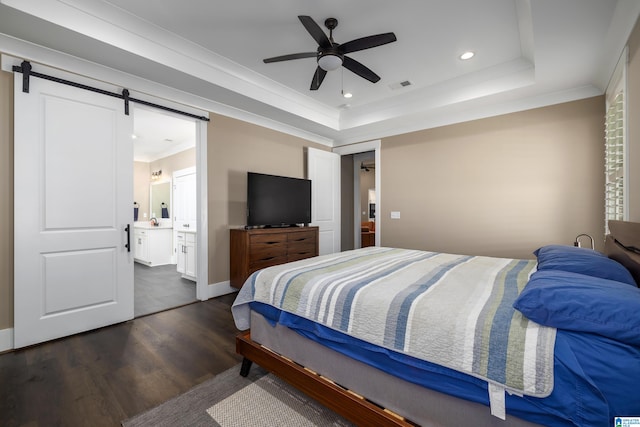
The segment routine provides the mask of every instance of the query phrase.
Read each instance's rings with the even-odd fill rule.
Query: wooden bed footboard
[[[414,426],[416,425],[398,415],[376,405],[362,397],[340,386],[329,379],[301,366],[290,360],[252,341],[249,332],[244,332],[236,336],[236,352],[244,357],[241,372],[245,377],[248,373],[252,361],[266,369],[325,406],[333,410],[355,424],[365,426]]]

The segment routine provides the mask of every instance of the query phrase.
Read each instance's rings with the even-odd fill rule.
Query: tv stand
[[[230,278],[231,286],[240,289],[248,277],[257,270],[271,266],[308,258],[318,255],[319,227],[295,227],[248,229],[230,229]]]

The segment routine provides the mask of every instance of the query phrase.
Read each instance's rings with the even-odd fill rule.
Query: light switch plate
[[[391,214],[391,219],[400,219],[401,216],[399,211],[392,211]]]

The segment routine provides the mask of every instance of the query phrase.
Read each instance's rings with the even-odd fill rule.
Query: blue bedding
[[[640,349],[599,335],[557,330],[554,363],[554,390],[547,398],[523,397],[506,394],[506,410],[508,414],[546,426],[612,426],[614,416],[638,416],[640,412]],[[408,381],[451,395],[489,406],[487,382],[453,370],[367,343],[295,315],[262,303],[252,302],[250,307],[272,322],[284,325],[304,336],[345,355],[373,366]]]

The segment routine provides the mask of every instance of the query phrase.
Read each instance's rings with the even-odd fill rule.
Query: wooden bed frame
[[[276,375],[293,386],[350,421],[358,425],[415,426],[417,425],[392,412],[376,405],[361,396],[342,387],[330,380],[286,358],[251,340],[250,331],[238,334],[236,338],[236,352],[244,357],[240,374],[246,377],[253,362]]]

